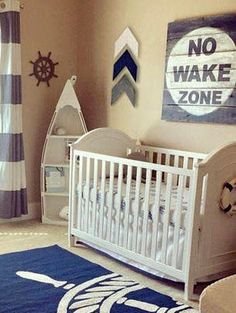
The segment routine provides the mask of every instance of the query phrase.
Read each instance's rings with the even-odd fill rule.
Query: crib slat
[[[134,208],[135,208],[134,212],[133,231],[132,245],[132,249],[135,253],[137,250],[137,244],[138,230],[139,226],[138,224],[139,220],[140,206],[140,195],[141,177],[141,167],[137,167],[136,183],[135,190],[135,197]]]
[[[183,167],[184,169],[188,169],[189,158],[188,157],[184,157]],[[184,180],[184,187],[187,187],[187,178],[185,175]]]
[[[195,168],[194,167],[198,162],[198,158],[193,158],[193,167],[191,168]]]
[[[159,151],[157,154],[157,164],[161,164],[161,154]]]
[[[71,182],[70,180],[71,185],[70,196],[69,194],[70,199],[69,199],[71,207],[70,209],[72,214],[71,215],[71,221],[69,227],[71,227],[71,225],[76,228],[78,226],[76,225],[77,221],[78,207],[76,207],[76,203],[78,205],[76,202],[77,198],[77,186],[78,176],[77,178],[78,171],[76,162],[77,156],[73,154],[72,158],[70,166],[71,166],[70,174],[71,176]]]
[[[82,211],[82,201],[83,177],[83,167],[84,159],[81,155],[80,157],[79,170],[79,174],[78,191],[78,205],[77,226],[81,231],[81,221],[83,212]]]
[[[143,232],[142,241],[142,248],[141,246],[142,255],[145,255],[146,253],[147,234],[148,228],[149,209],[150,188],[151,182],[151,170],[149,169],[147,169],[146,179],[145,188],[145,192],[143,209],[144,213],[143,220],[143,229],[142,234]]]
[[[152,213],[153,223],[152,241],[151,248],[151,258],[155,260],[156,258],[157,240],[159,223],[160,209],[160,205],[161,187],[162,173],[161,171],[157,171],[156,174],[156,181],[155,196],[154,205]]]
[[[170,154],[166,154],[165,165],[169,166],[170,164]]]
[[[178,168],[179,162],[179,156],[178,155],[174,155],[174,167],[177,168]],[[177,186],[178,182],[178,176],[179,175],[175,174],[173,180],[174,187],[175,186]]]
[[[106,161],[102,160],[102,169],[101,182],[101,186],[100,190],[101,194],[101,202],[99,210],[100,219],[99,220],[99,237],[101,238],[103,237],[103,233],[104,219],[105,218],[104,213],[105,196],[105,192],[106,174]]]
[[[193,215],[196,213],[193,207],[192,208],[193,202],[192,204],[193,189],[195,185],[194,179],[194,175],[192,178],[190,175],[189,180],[189,190],[186,200],[188,204],[186,213],[186,221],[189,222],[190,222],[190,218],[193,213]],[[185,230],[185,233],[183,247],[184,251],[190,251],[191,243],[189,234],[194,230],[192,228],[191,230],[188,224]],[[183,269],[186,269],[186,266],[188,261],[188,257],[184,257],[183,259],[182,266]],[[201,202],[200,202],[202,198],[202,194],[201,193],[197,193],[196,196],[199,199],[196,199],[197,203],[201,206]],[[207,255],[207,250],[206,253]]]
[[[89,158],[87,158],[86,167],[86,187],[85,204],[85,211],[84,226],[84,230],[88,232],[89,228],[89,211],[90,193],[90,163],[91,159]]]
[[[182,213],[182,204],[183,200],[184,184],[184,177],[182,174],[179,178],[179,181],[177,195],[177,199],[175,211],[176,211],[175,221],[174,232],[173,247],[172,262],[172,266],[177,267],[178,256],[179,248],[179,242],[180,232]]]
[[[96,217],[98,212],[97,211],[97,191],[98,173],[98,160],[96,159],[94,159],[94,170],[93,187],[94,192],[93,203],[92,220],[92,224],[93,234],[96,235]]]
[[[126,189],[125,199],[124,216],[124,234],[123,247],[127,248],[128,243],[129,225],[130,206],[130,198],[131,188],[132,170],[132,166],[129,165],[128,168],[127,176]]]
[[[116,227],[115,238],[115,242],[118,246],[119,245],[120,229],[121,211],[121,201],[122,191],[123,173],[123,167],[122,163],[119,163],[118,177],[117,196],[117,200],[118,206],[116,210]]]
[[[162,242],[161,257],[161,261],[164,263],[166,263],[167,246],[168,238],[169,227],[170,209],[171,193],[172,183],[172,179],[173,175],[169,173],[167,175],[167,183],[165,197],[165,207],[164,216],[163,235]]]
[[[187,169],[188,167],[188,162],[189,158],[185,156],[184,158],[183,167],[183,168]]]
[[[148,157],[149,162],[153,163],[153,152],[151,151],[149,151],[149,159]]]
[[[170,156],[171,155],[167,154],[165,156],[165,165],[168,166],[169,166],[170,162]],[[167,180],[167,173],[164,173],[164,181],[166,184]]]
[[[113,203],[113,199],[114,181],[114,164],[112,161],[110,164],[110,173],[109,188],[109,192],[108,209],[108,219],[107,240],[110,241],[111,241],[111,236],[112,218]]]

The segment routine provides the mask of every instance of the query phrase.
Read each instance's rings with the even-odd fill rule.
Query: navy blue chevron
[[[137,77],[137,66],[132,56],[131,55],[128,50],[125,50],[125,51],[118,59],[115,63],[114,65],[113,74],[113,81],[125,67],[127,68],[135,81],[136,81]]]
[[[124,74],[120,80],[116,83],[112,89],[112,95],[111,104],[112,104],[118,100],[123,93],[126,93],[133,106],[135,106],[136,100],[136,92],[135,88],[129,78],[127,74]]]

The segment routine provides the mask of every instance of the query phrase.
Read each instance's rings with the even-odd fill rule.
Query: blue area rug
[[[110,312],[129,313],[157,312],[164,313],[185,313],[189,312],[194,313],[198,312],[188,306],[177,302],[170,297],[141,286],[137,283],[126,278],[118,274],[113,273],[98,265],[90,262],[63,249],[57,246],[35,249],[17,253],[7,254],[0,256],[0,313],[86,313],[95,312],[106,313]]]

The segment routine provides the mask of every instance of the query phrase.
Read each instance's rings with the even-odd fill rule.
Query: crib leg
[[[184,296],[184,297],[186,301],[192,300],[196,300],[200,297],[198,295],[194,294],[194,289],[195,281],[191,279],[190,279],[185,283]]]
[[[68,245],[69,243],[69,247],[75,247],[75,239],[74,235],[71,235],[70,233],[68,240],[69,238],[68,242],[69,240]]]

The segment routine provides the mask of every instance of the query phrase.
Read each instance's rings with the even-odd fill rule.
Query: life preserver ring
[[[235,200],[232,204],[231,198],[230,200],[233,190],[236,194],[236,178],[233,179],[233,180],[224,183],[223,188],[221,195],[220,202],[220,207],[222,211],[226,214],[231,215],[236,214],[236,202]]]

